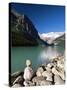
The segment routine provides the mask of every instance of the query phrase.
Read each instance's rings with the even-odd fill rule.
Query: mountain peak
[[[43,33],[41,34],[39,33],[40,38],[45,41],[47,41],[47,43],[51,44],[53,41],[54,40],[59,37],[65,34],[63,33],[65,32],[50,32],[48,33]]]

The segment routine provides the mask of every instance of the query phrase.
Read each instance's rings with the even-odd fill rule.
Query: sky
[[[21,14],[25,14],[32,22],[35,27],[39,33],[43,33],[54,32],[64,32],[65,30],[65,7],[63,6],[47,5],[33,4],[24,4],[20,3],[22,4],[18,3],[12,3],[11,5],[11,9],[12,9]]]

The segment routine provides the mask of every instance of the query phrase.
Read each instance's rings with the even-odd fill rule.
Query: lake
[[[40,64],[45,64],[49,62],[51,62],[51,60],[49,59],[56,57],[56,56],[64,54],[64,49],[65,51],[64,47],[60,46],[42,46],[38,45],[40,46],[30,47],[12,47],[11,50],[11,73],[13,73],[17,71],[23,71],[26,66],[25,64],[26,60],[26,59],[30,59],[32,62],[32,67],[34,71],[38,68],[38,66],[42,65]]]

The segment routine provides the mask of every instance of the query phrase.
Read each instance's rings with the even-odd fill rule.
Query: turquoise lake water
[[[42,65],[40,64],[45,64],[51,61],[48,59],[50,59],[59,55],[64,54],[64,47],[60,46],[36,46],[34,47],[12,47],[11,50],[11,73],[13,73],[17,71],[23,71],[26,66],[25,64],[26,60],[26,59],[30,59],[32,62],[32,67],[34,71],[38,68],[38,66]]]

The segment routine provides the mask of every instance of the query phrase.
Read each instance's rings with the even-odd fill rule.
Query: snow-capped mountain
[[[39,33],[40,38],[45,41],[47,41],[47,43],[51,44],[55,39],[65,34],[63,33],[65,32],[50,32],[48,33],[43,33],[41,34]]]

